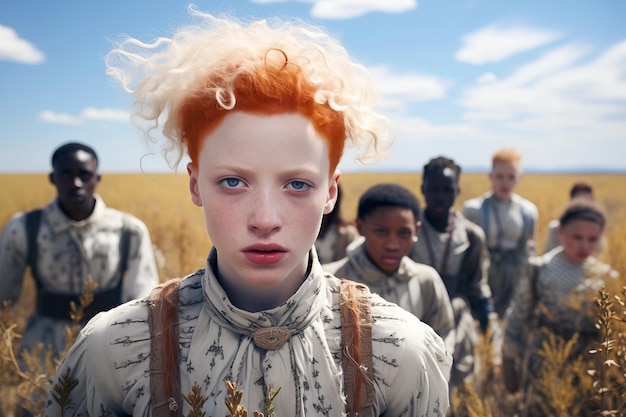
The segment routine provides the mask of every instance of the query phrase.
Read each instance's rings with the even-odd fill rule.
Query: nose
[[[80,176],[77,175],[72,178],[72,183],[76,188],[80,188],[83,186],[83,182],[80,177]]]
[[[587,254],[591,254],[595,248],[594,242],[593,242],[589,240],[583,240],[580,245],[581,249],[582,249],[583,253]]]
[[[387,250],[398,250],[400,247],[400,240],[397,235],[392,234],[390,235],[389,235],[385,242],[385,246]]]
[[[280,229],[282,224],[280,209],[279,199],[268,193],[259,193],[258,198],[251,201],[252,205],[248,223],[249,228],[254,231],[262,233],[268,233],[276,231]]]

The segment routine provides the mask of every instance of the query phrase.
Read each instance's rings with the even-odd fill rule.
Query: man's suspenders
[[[54,293],[44,288],[40,279],[37,258],[38,245],[37,239],[42,217],[42,208],[26,213],[25,218],[28,250],[27,261],[36,284],[37,292],[36,309],[39,314],[58,319],[70,320],[70,301],[79,304],[79,295],[71,295]],[[124,216],[120,242],[120,262],[119,266],[120,280],[114,288],[108,290],[96,292],[92,302],[85,310],[84,322],[88,320],[99,312],[107,310],[121,303],[121,293],[124,275],[127,269],[130,246],[130,229]]]

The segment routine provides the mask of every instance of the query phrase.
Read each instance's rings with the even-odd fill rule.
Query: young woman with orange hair
[[[451,360],[440,338],[427,326],[407,312],[360,287],[360,304],[347,300],[340,280],[323,272],[313,248],[324,215],[334,209],[340,172],[336,169],[346,140],[360,147],[363,161],[375,159],[383,152],[393,134],[388,121],[374,111],[377,100],[368,71],[351,60],[343,47],[321,30],[301,23],[255,21],[248,24],[214,17],[192,8],[201,25],[184,29],[171,37],[148,44],[128,39],[109,55],[109,72],[137,97],[137,120],[143,120],[149,139],[159,129],[169,143],[164,148],[175,165],[186,152],[192,161],[187,165],[192,202],[203,208],[206,228],[213,244],[206,267],[165,288],[163,309],[171,314],[148,315],[155,299],[137,300],[100,315],[90,321],[63,362],[53,382],[57,387],[65,381],[78,381],[67,397],[60,398],[53,388],[46,411],[47,416],[90,415],[189,415],[192,406],[179,398],[195,389],[206,399],[199,408],[208,416],[234,415],[225,384],[228,380],[244,391],[240,406],[278,416],[341,416],[355,400],[360,415],[442,416],[448,407],[447,379]],[[357,348],[347,358],[341,354],[354,345],[344,337],[343,304],[369,311],[369,327],[354,326],[352,334],[361,341],[371,338],[370,350]],[[349,390],[355,374],[342,375],[350,363],[370,359],[371,365],[358,367],[357,380],[372,391]],[[164,332],[149,331],[161,316]],[[160,362],[165,357],[164,375],[154,364]],[[155,337],[162,337],[164,344],[150,344]],[[178,298],[168,295],[178,289]]]

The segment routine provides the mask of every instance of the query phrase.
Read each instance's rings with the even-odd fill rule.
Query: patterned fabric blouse
[[[122,288],[122,302],[147,295],[159,281],[149,233],[144,223],[132,215],[107,207],[100,197],[96,195],[96,204],[93,212],[87,219],[75,221],[67,217],[61,210],[56,199],[48,204],[43,210],[37,238],[38,256],[37,260],[40,279],[44,288],[53,293],[73,295],[84,293],[88,275],[98,285],[96,292],[114,288],[120,281],[120,246],[121,232],[124,217],[131,234],[126,276]],[[2,271],[0,282],[0,302],[6,301],[15,302],[20,296],[28,255],[28,245],[24,212],[13,216],[0,234],[0,267]],[[57,351],[63,351],[66,342],[65,327],[70,324],[69,320],[47,317],[35,313],[29,320],[22,342],[22,347],[31,348],[41,342],[52,347]]]
[[[244,392],[241,404],[252,413],[254,409],[264,412],[264,395],[271,389],[282,388],[273,401],[276,416],[340,416],[345,406],[342,392],[340,315],[339,308],[339,280],[323,272],[312,250],[310,272],[297,292],[283,304],[273,309],[254,313],[238,309],[232,305],[214,275],[218,255],[212,250],[208,260],[208,267],[185,278],[181,283],[179,309],[179,347],[182,393],[187,395],[195,383],[201,387],[201,394],[208,398],[202,407],[207,416],[226,417],[229,413],[224,402],[226,394],[224,380],[234,381]],[[57,384],[65,371],[79,383],[70,394],[71,403],[63,413],[51,392],[46,410],[47,416],[150,416],[149,360],[150,342],[146,300],[136,300],[97,316],[88,323],[61,366],[53,382]],[[372,332],[374,377],[375,381],[374,416],[444,416],[448,407],[448,390],[446,378],[451,362],[440,339],[433,331],[410,314],[377,296],[371,295],[371,308],[374,321]],[[266,350],[256,346],[252,338],[257,330],[271,327],[285,327],[291,335],[283,346],[275,350]],[[189,404],[183,405],[183,415],[189,415]]]
[[[533,336],[525,333],[526,326],[535,318],[537,324],[528,330],[532,332],[540,333],[539,325],[546,326],[558,333],[570,334],[579,332],[586,334],[595,333],[595,323],[597,319],[595,314],[593,298],[598,296],[598,292],[605,284],[607,279],[617,278],[617,273],[607,265],[600,262],[595,257],[589,257],[582,265],[571,262],[563,252],[560,246],[532,263],[540,265],[537,273],[533,273],[532,266],[521,281],[517,290],[515,300],[505,319],[505,333],[503,349],[503,355],[515,358],[521,358],[527,342]]]
[[[372,292],[377,293],[386,300],[397,304],[417,317],[423,322],[429,325],[440,336],[444,339],[449,352],[453,352],[455,343],[454,324],[454,316],[450,300],[445,285],[436,270],[427,265],[417,263],[406,256],[402,258],[397,272],[392,275],[387,275],[378,268],[366,254],[365,245],[363,241],[359,246],[349,252],[347,257],[337,262],[324,265],[324,270],[337,276],[366,284]]]

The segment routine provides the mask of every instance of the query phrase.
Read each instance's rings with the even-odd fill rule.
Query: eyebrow
[[[287,177],[307,175],[308,176],[315,176],[323,172],[321,169],[316,169],[304,166],[302,167],[294,168],[283,171],[279,171],[278,175]],[[236,165],[217,165],[210,168],[211,171],[217,170],[232,171],[245,176],[255,175],[259,173],[260,171],[247,168],[247,167]]]

